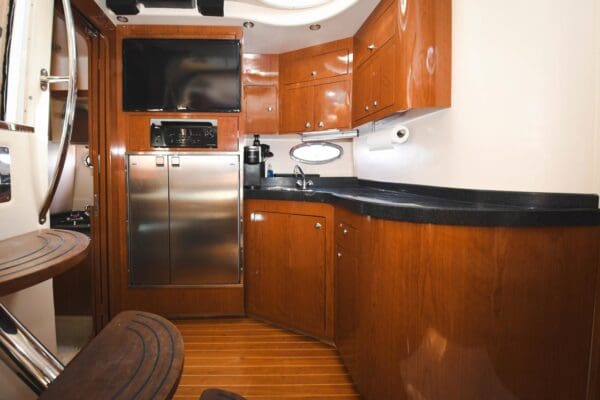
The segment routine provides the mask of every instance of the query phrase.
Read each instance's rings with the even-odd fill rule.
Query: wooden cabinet
[[[285,67],[282,71],[282,79],[284,84],[289,84],[310,81],[342,75],[348,74],[349,70],[349,49],[345,48],[340,50],[330,52],[306,58],[304,57],[296,59],[285,65]]]
[[[305,86],[303,87],[287,87],[283,90],[281,102],[282,106],[281,117],[281,132],[290,132],[294,133],[310,131],[314,131],[314,90],[313,86]]]
[[[336,208],[336,293],[335,338],[337,347],[363,399],[427,398],[432,399],[445,398],[472,400],[487,399],[585,399],[590,363],[590,345],[593,334],[594,304],[598,297],[596,286],[600,256],[599,227],[545,227],[541,228],[469,227],[417,224],[363,217]]]
[[[284,133],[297,133],[330,129],[345,129],[351,127],[352,57],[352,39],[349,38],[280,55],[281,96],[280,131]]]
[[[333,311],[331,259],[332,239],[331,229],[332,213],[330,206],[305,204],[292,202],[258,201],[249,200],[246,205],[245,219],[246,223],[245,236],[245,270],[246,302],[247,312],[270,321],[328,340],[333,340]]]
[[[355,380],[360,378],[358,371],[358,356],[357,329],[361,318],[358,307],[359,301],[358,295],[361,284],[359,280],[360,257],[361,253],[359,237],[361,218],[339,208],[335,212],[336,216],[335,221],[335,278],[335,343],[346,367]],[[359,383],[355,381],[356,386]]]
[[[312,86],[290,87],[286,88],[282,101],[282,132],[305,132],[348,127],[350,120],[350,82],[346,80],[327,83]]]
[[[312,130],[322,130],[346,127],[349,125],[350,117],[350,80],[343,80],[343,81],[321,84],[314,87],[314,117],[313,126],[317,128]]]
[[[360,119],[382,111],[387,109],[394,105],[394,93],[390,88],[395,88],[395,54],[396,46],[394,42],[389,42],[378,53],[363,64],[358,67],[356,75],[358,81],[363,82],[368,82],[368,84],[362,84],[357,87],[353,100],[355,113],[354,119]]]
[[[246,134],[262,134],[277,133],[279,130],[279,100],[278,96],[279,88],[279,56],[275,54],[255,54],[247,53],[243,55],[243,72],[242,76],[243,90],[243,104],[242,113],[245,117],[243,131]]]
[[[355,63],[358,67],[371,56],[389,40],[393,38],[396,33],[397,23],[396,25],[397,11],[394,2],[384,1],[378,12],[370,23],[366,23],[356,34],[354,38],[354,47]]]
[[[381,2],[359,30],[354,37],[354,48],[356,71],[353,80],[353,89],[354,93],[352,122],[354,127],[370,121],[383,118],[393,113],[413,109],[450,107],[451,100],[451,0],[390,0]]]
[[[277,87],[273,85],[264,86],[260,85],[249,85],[244,87],[244,102],[246,117],[246,124],[245,131],[250,134],[261,133],[273,133],[278,131],[278,108]]]

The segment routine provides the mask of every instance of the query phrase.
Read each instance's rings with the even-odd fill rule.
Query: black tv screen
[[[239,112],[241,99],[241,59],[240,42],[235,40],[190,39],[123,39],[123,111],[170,111],[193,112]]]

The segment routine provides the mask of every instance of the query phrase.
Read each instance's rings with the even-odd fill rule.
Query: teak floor
[[[173,321],[183,336],[185,347],[184,371],[174,399],[197,399],[205,388],[220,388],[240,394],[250,400],[275,399],[300,399],[355,400],[359,398],[347,373],[335,349],[310,338],[280,329],[249,319],[210,319],[204,320]]]

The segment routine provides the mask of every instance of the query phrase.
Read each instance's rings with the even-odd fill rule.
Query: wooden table
[[[77,265],[84,260],[88,252],[90,240],[86,235],[73,231],[46,229],[32,232],[5,240],[0,241],[0,297],[10,294],[42,282],[60,274]]]
[[[149,313],[134,311],[123,312],[113,319],[74,359],[64,370],[59,361],[12,315],[0,303],[0,348],[9,366],[43,399],[171,399],[176,389],[182,372],[184,354],[183,341],[179,332],[170,322],[159,316]],[[86,235],[72,231],[48,229],[34,232],[0,241],[0,296],[4,296],[34,285],[59,275],[83,261],[88,253],[90,241]]]

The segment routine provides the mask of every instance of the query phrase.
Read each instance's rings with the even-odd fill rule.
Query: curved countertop
[[[245,199],[286,200],[328,203],[341,206],[359,214],[383,219],[444,225],[487,226],[589,226],[600,225],[600,211],[598,207],[598,196],[590,194],[572,194],[496,191],[461,189],[365,181],[354,178],[321,178],[310,175],[315,184],[308,190],[295,189],[295,179],[290,177],[264,178],[260,188],[245,188],[244,195]]]

